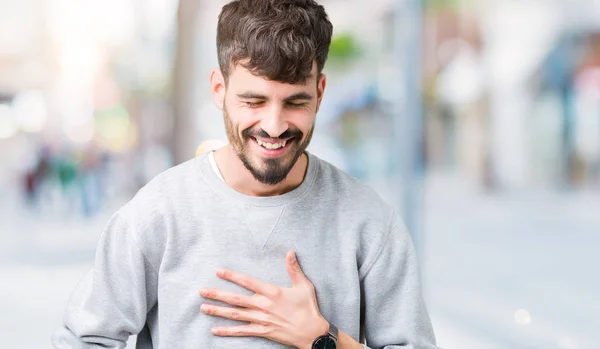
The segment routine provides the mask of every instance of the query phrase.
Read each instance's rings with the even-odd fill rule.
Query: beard
[[[261,129],[245,129],[240,133],[238,129],[238,125],[234,124],[229,115],[225,107],[223,111],[227,136],[230,144],[238,157],[247,169],[257,181],[267,185],[275,185],[280,183],[287,177],[289,173],[308,146],[311,140],[314,129],[314,123],[307,135],[301,143],[304,133],[297,129],[288,129],[277,138],[273,138],[265,131]],[[291,142],[286,143],[288,148],[282,156],[277,158],[259,158],[259,156],[252,156],[250,148],[250,142],[255,142],[251,138],[257,137],[272,139],[289,139]]]

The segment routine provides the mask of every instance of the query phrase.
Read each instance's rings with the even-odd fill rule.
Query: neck
[[[251,196],[276,196],[284,194],[293,190],[299,186],[303,182],[308,166],[308,157],[305,153],[298,159],[285,179],[281,182],[275,185],[268,185],[256,180],[250,172],[246,168],[230,145],[228,145],[215,151],[215,160],[223,178],[227,184],[233,189],[243,194]]]

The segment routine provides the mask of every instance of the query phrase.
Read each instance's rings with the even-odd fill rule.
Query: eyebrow
[[[313,99],[313,96],[309,94],[304,92],[299,92],[301,93],[297,93],[284,99],[285,102],[288,102],[298,100],[304,100],[309,101]]]
[[[243,99],[267,99],[267,97],[266,96],[250,92],[244,92],[246,93],[237,94],[237,97]]]
[[[298,100],[304,100],[309,101],[313,99],[313,96],[309,94],[304,92],[300,92],[292,95],[284,99],[284,102],[288,102]],[[268,99],[266,96],[259,94],[251,92],[247,92],[243,93],[237,94],[237,97],[241,99],[261,99],[265,100]]]

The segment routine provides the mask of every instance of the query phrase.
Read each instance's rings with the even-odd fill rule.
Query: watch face
[[[337,349],[337,345],[335,340],[331,337],[327,336],[323,336],[316,340],[313,346],[313,349]]]

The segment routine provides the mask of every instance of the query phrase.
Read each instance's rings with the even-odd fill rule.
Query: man
[[[100,239],[94,268],[76,289],[68,305],[63,325],[52,339],[56,348],[122,348],[131,334],[138,334],[137,348],[259,348],[342,349],[363,348],[363,339],[370,348],[435,348],[432,328],[421,296],[414,247],[399,217],[372,190],[329,164],[306,152],[326,85],[326,77],[322,74],[333,29],[323,8],[312,0],[237,0],[223,7],[218,23],[217,44],[220,68],[211,73],[210,84],[215,103],[223,110],[229,144],[169,170],[153,179],[126,205],[111,218]]]

